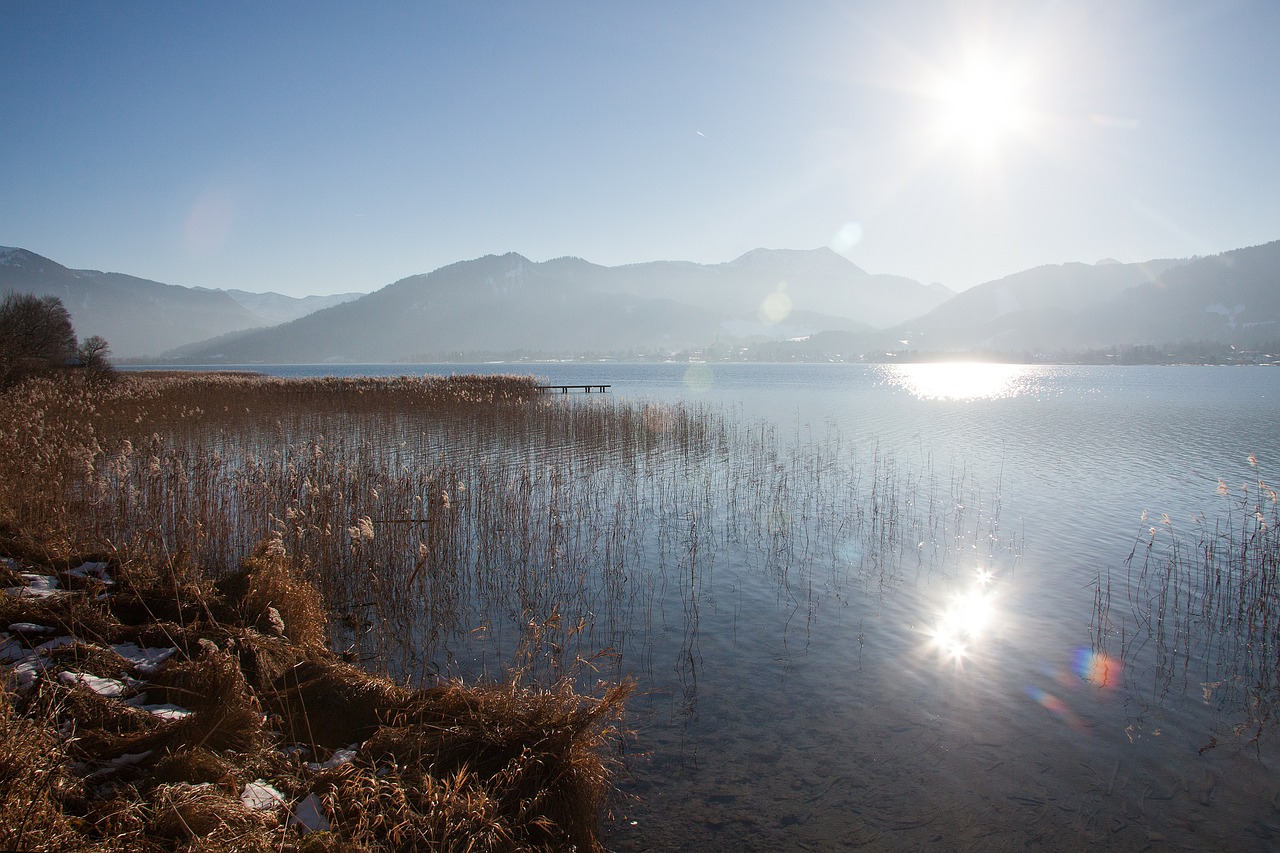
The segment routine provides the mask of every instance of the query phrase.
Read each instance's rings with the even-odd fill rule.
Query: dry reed
[[[570,678],[550,692],[512,684],[412,689],[344,662],[330,651],[328,613],[320,589],[351,593],[349,569],[376,570],[359,515],[348,513],[386,480],[371,460],[344,456],[335,471],[318,436],[308,444],[304,482],[292,479],[300,467],[238,455],[224,465],[206,442],[231,451],[241,430],[268,437],[284,418],[358,415],[350,424],[358,437],[380,419],[424,418],[455,436],[502,407],[546,412],[530,380],[519,378],[286,383],[239,377],[130,377],[89,391],[52,380],[35,380],[6,395],[11,417],[0,424],[0,508],[6,585],[22,586],[22,571],[58,576],[65,591],[45,597],[0,594],[0,613],[9,623],[34,622],[78,639],[59,649],[14,651],[39,664],[33,679],[5,688],[0,716],[0,812],[6,846],[71,849],[278,849],[287,842],[303,849],[600,849],[595,830],[609,791],[603,745],[613,737],[630,684],[602,688],[598,698],[574,691]],[[248,809],[238,792],[256,778],[271,778],[289,804],[316,792],[333,828],[301,839],[287,825],[288,809]],[[456,741],[393,764],[382,744],[398,730],[419,727],[443,695],[455,697],[475,694],[428,716],[467,734],[475,759]],[[179,652],[158,670],[144,672],[110,648],[125,641],[171,646]],[[289,529],[279,521],[288,516],[289,486],[315,489],[316,514]],[[289,757],[300,749],[320,757],[355,744],[352,762],[328,768]],[[86,561],[70,545],[89,542],[105,569],[92,579],[68,571]],[[404,592],[377,602],[382,619],[413,606]],[[91,677],[114,680],[124,695],[106,697],[87,686]],[[190,711],[176,720],[142,711],[143,702]],[[428,528],[425,539],[447,550],[451,543]],[[286,552],[286,532],[293,547],[313,538],[317,547]],[[202,406],[221,405],[221,417],[205,417]],[[494,765],[497,731],[505,760]],[[444,478],[456,496],[467,487]]]
[[[12,556],[48,564],[53,555],[91,548],[117,579],[103,604],[88,595],[10,602],[101,646],[124,641],[177,647],[183,656],[150,680],[148,701],[192,702],[193,716],[177,721],[138,720],[86,734],[79,759],[93,765],[115,749],[151,752],[141,769],[117,768],[108,774],[139,789],[135,797],[110,787],[91,807],[96,835],[141,838],[191,811],[173,790],[147,801],[155,784],[246,784],[246,768],[289,781],[290,796],[316,793],[335,822],[336,844],[452,849],[464,824],[473,850],[552,846],[565,837],[587,850],[609,785],[601,747],[614,737],[630,683],[619,668],[628,647],[645,647],[667,597],[679,601],[686,645],[696,641],[699,600],[720,549],[732,545],[787,598],[815,610],[825,589],[889,593],[914,573],[968,571],[954,555],[1015,548],[1000,535],[998,506],[961,473],[947,480],[874,451],[864,460],[835,431],[783,443],[769,424],[738,422],[697,406],[541,398],[530,378],[294,380],[179,375],[129,375],[93,390],[41,378],[9,393],[0,426],[0,524],[8,524]],[[357,761],[307,776],[271,752],[278,739],[321,755],[356,743]],[[207,758],[224,746],[250,756],[226,771]],[[228,710],[220,717],[189,697],[216,691]],[[62,725],[75,715],[54,713],[64,689],[43,706]],[[256,832],[227,817],[228,832]]]
[[[1096,582],[1093,630],[1095,650],[1104,652],[1117,640],[1129,689],[1145,703],[1159,705],[1167,694],[1193,691],[1232,721],[1232,736],[1255,744],[1280,721],[1280,514],[1276,491],[1258,476],[1235,493],[1220,479],[1217,492],[1224,509],[1214,522],[1200,515],[1187,533],[1177,529],[1167,515],[1144,527],[1126,561],[1124,576],[1100,575]],[[1127,612],[1113,608],[1114,586],[1127,604]]]

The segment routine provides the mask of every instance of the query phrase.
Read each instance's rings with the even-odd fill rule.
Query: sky
[[[868,272],[896,274],[961,290],[1038,264],[1199,256],[1280,239],[1280,4],[1272,0],[1105,0],[917,2],[528,2],[75,2],[71,0],[0,0],[0,245],[24,247],[70,267],[122,272],[174,284],[305,295],[369,290],[461,260],[514,250],[536,262],[570,254],[606,266],[655,260],[726,262],[754,248],[833,248]]]

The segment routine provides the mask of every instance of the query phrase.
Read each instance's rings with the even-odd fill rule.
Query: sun
[[[932,93],[938,105],[938,121],[940,133],[948,143],[963,143],[978,154],[991,154],[1026,130],[1028,115],[1025,74],[1016,65],[1003,63],[985,57],[971,59],[952,71],[939,73]]]

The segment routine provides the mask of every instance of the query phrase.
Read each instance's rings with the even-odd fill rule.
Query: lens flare
[[[235,215],[236,199],[230,191],[220,189],[208,192],[197,200],[188,214],[184,229],[184,246],[190,254],[197,257],[208,257],[217,253],[224,245],[231,231]]]
[[[850,221],[841,226],[830,242],[830,246],[836,253],[843,254],[851,250],[861,242],[863,237],[863,228],[857,221]]]
[[[713,373],[710,367],[702,362],[690,366],[686,371],[684,377],[685,386],[692,391],[707,391],[712,385],[714,380]]]
[[[1083,722],[1069,707],[1065,702],[1056,696],[1038,687],[1032,686],[1026,689],[1027,695],[1057,719],[1076,731],[1084,731],[1086,727]]]
[[[1074,668],[1077,675],[1083,680],[1093,685],[1107,689],[1115,689],[1122,670],[1122,663],[1101,652],[1081,648],[1076,651]]]
[[[761,322],[771,325],[775,325],[784,321],[790,314],[793,307],[791,298],[786,294],[786,283],[780,283],[776,291],[765,297],[758,310],[758,315]]]

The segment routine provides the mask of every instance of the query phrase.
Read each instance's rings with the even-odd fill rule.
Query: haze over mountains
[[[59,297],[71,315],[77,334],[82,338],[97,334],[109,340],[115,358],[154,356],[197,341],[230,332],[275,325],[328,306],[359,297],[358,293],[300,299],[280,295],[181,287],[118,273],[71,269],[25,249],[0,247],[0,293],[12,291]]]
[[[362,291],[328,295],[311,295],[303,297],[293,297],[274,292],[257,293],[236,289],[221,290],[263,321],[260,325],[268,326],[288,322],[325,308],[355,300],[365,295]],[[196,287],[196,290],[214,290]]]
[[[1050,353],[1101,347],[1199,342],[1253,348],[1273,346],[1280,337],[1280,246],[1280,241],[1210,257],[1125,264],[1109,261],[1041,266],[957,293],[902,277],[870,274],[830,250],[754,250],[730,262],[710,265],[671,260],[606,268],[572,256],[536,263],[514,253],[459,262],[396,282],[371,293],[307,298],[178,287],[116,273],[72,270],[23,249],[0,249],[0,290],[58,295],[69,309],[79,335],[103,334],[118,357],[150,356],[196,363],[386,362],[587,355],[652,357],[701,349],[739,355],[769,351],[803,357],[853,356],[867,350],[968,351]]]
[[[1280,240],[1271,243],[1188,260],[1154,260],[1136,264],[1067,264],[1037,267],[968,290],[925,315],[895,329],[917,349],[935,351],[978,348],[1007,352],[1054,352],[1128,345],[1169,345],[1183,343],[1213,343],[1253,349],[1275,345],[1280,338]]]
[[[572,353],[629,354],[668,352],[707,346],[719,339],[778,339],[812,334],[826,329],[862,330],[904,320],[934,307],[954,295],[948,290],[888,276],[871,276],[827,248],[805,252],[753,252],[733,262],[713,266],[669,261],[604,268],[575,257],[536,263],[514,253],[466,261],[398,281],[358,301],[306,317],[263,334],[247,334],[184,350],[186,357],[265,361],[376,361]]]

